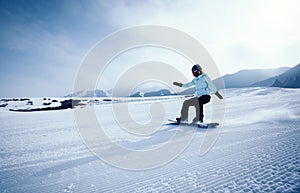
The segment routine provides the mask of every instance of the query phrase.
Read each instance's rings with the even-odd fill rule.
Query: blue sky
[[[300,5],[299,1],[295,0],[280,1],[272,0],[237,0],[223,1],[219,0],[205,1],[164,0],[150,1],[124,1],[68,0],[58,1],[54,0],[48,1],[22,0],[0,0],[0,83],[1,97],[26,97],[63,96],[72,91],[74,80],[79,67],[86,54],[102,39],[111,33],[124,28],[138,25],[151,24],[164,25],[176,28],[193,36],[207,48],[217,64],[222,74],[233,73],[241,69],[266,68],[285,66],[294,66],[300,62],[300,14],[297,9]]]

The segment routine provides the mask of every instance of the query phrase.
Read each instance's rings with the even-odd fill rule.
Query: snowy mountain
[[[270,87],[270,86],[274,87],[293,88],[300,88],[300,62],[299,64],[287,71],[281,74],[256,83],[255,83],[250,86],[265,86]]]
[[[144,97],[144,93],[142,92],[138,92],[132,95],[129,96],[131,97]]]
[[[226,75],[221,78],[218,78],[214,80],[213,81],[216,86],[220,85],[220,80],[221,82],[223,77],[223,79],[226,88],[234,88],[249,87],[253,85],[254,83],[265,80],[270,78],[281,74],[291,69],[288,67],[280,67],[282,68],[268,69],[261,69],[245,70],[241,70],[236,73]]]
[[[172,92],[167,89],[160,89],[162,90],[146,92],[145,93],[141,92],[134,93],[133,95],[130,95],[130,97],[146,97],[161,96],[166,96],[175,95]]]
[[[66,95],[65,97],[69,98],[72,97],[107,97],[109,95],[108,92],[102,90],[96,89],[97,90],[92,91],[94,90],[84,91],[80,91]]]

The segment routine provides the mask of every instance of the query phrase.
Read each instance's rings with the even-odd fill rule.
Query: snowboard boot
[[[208,125],[203,122],[203,120],[199,120],[197,123],[198,127],[202,127],[206,128]]]
[[[188,124],[188,120],[186,119],[184,119],[180,117],[181,118],[176,118],[177,123],[178,125],[181,124]]]

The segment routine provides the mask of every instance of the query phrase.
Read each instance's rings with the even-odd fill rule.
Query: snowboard
[[[203,128],[214,128],[220,125],[218,124],[220,123],[207,123],[204,125],[199,126],[198,124],[194,123],[182,123],[178,124],[177,120],[168,119],[170,125],[184,125],[196,127]]]

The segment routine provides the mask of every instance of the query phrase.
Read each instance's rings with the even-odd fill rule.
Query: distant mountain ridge
[[[225,75],[212,81],[218,89],[223,88],[220,86],[224,80],[225,88],[233,88],[256,87],[272,87],[295,88],[300,88],[300,64],[299,64],[292,68],[288,67],[284,67],[269,69],[264,69],[242,70],[238,71],[237,73]],[[173,93],[167,89],[162,89],[157,91],[137,92],[127,97],[146,97],[159,96],[182,95],[189,95],[195,93],[195,88],[192,87],[177,93]],[[67,97],[111,97],[111,91],[106,91],[97,89],[93,91],[80,91],[64,96]]]
[[[73,93],[69,94],[63,97],[69,97],[67,98],[74,97],[108,97],[109,95],[107,91],[99,90],[101,89],[96,89],[96,90],[80,91]]]
[[[218,88],[220,84],[221,85],[222,78],[223,80],[226,88],[235,88],[250,87],[257,82],[262,81],[281,74],[291,69],[292,68],[286,67],[279,67],[281,68],[267,69],[261,69],[245,70],[241,70],[233,74],[229,74],[217,79],[213,80],[214,83]]]
[[[218,89],[222,88],[222,81],[224,81],[225,88],[233,88],[256,87],[262,86],[267,87],[273,87],[296,88],[300,88],[300,64],[299,64],[292,68],[288,67],[284,67],[269,69],[264,69],[242,70],[238,71],[237,73],[224,75],[225,76],[213,80],[213,84],[214,83]],[[189,95],[195,93],[195,88],[192,87],[185,90],[177,93],[179,95]]]
[[[72,97],[80,97],[78,98],[85,97],[110,97],[111,95],[110,91],[106,91],[98,89],[94,90],[82,91],[80,91],[66,95],[65,97],[71,98]],[[130,97],[144,97],[161,96],[166,96],[175,95],[170,90],[166,89],[162,89],[157,91],[141,92],[137,92],[129,96]]]
[[[285,72],[281,74],[270,78],[262,81],[257,82],[251,85],[252,86],[259,86],[274,87],[293,88],[300,88],[300,62],[299,64]]]

